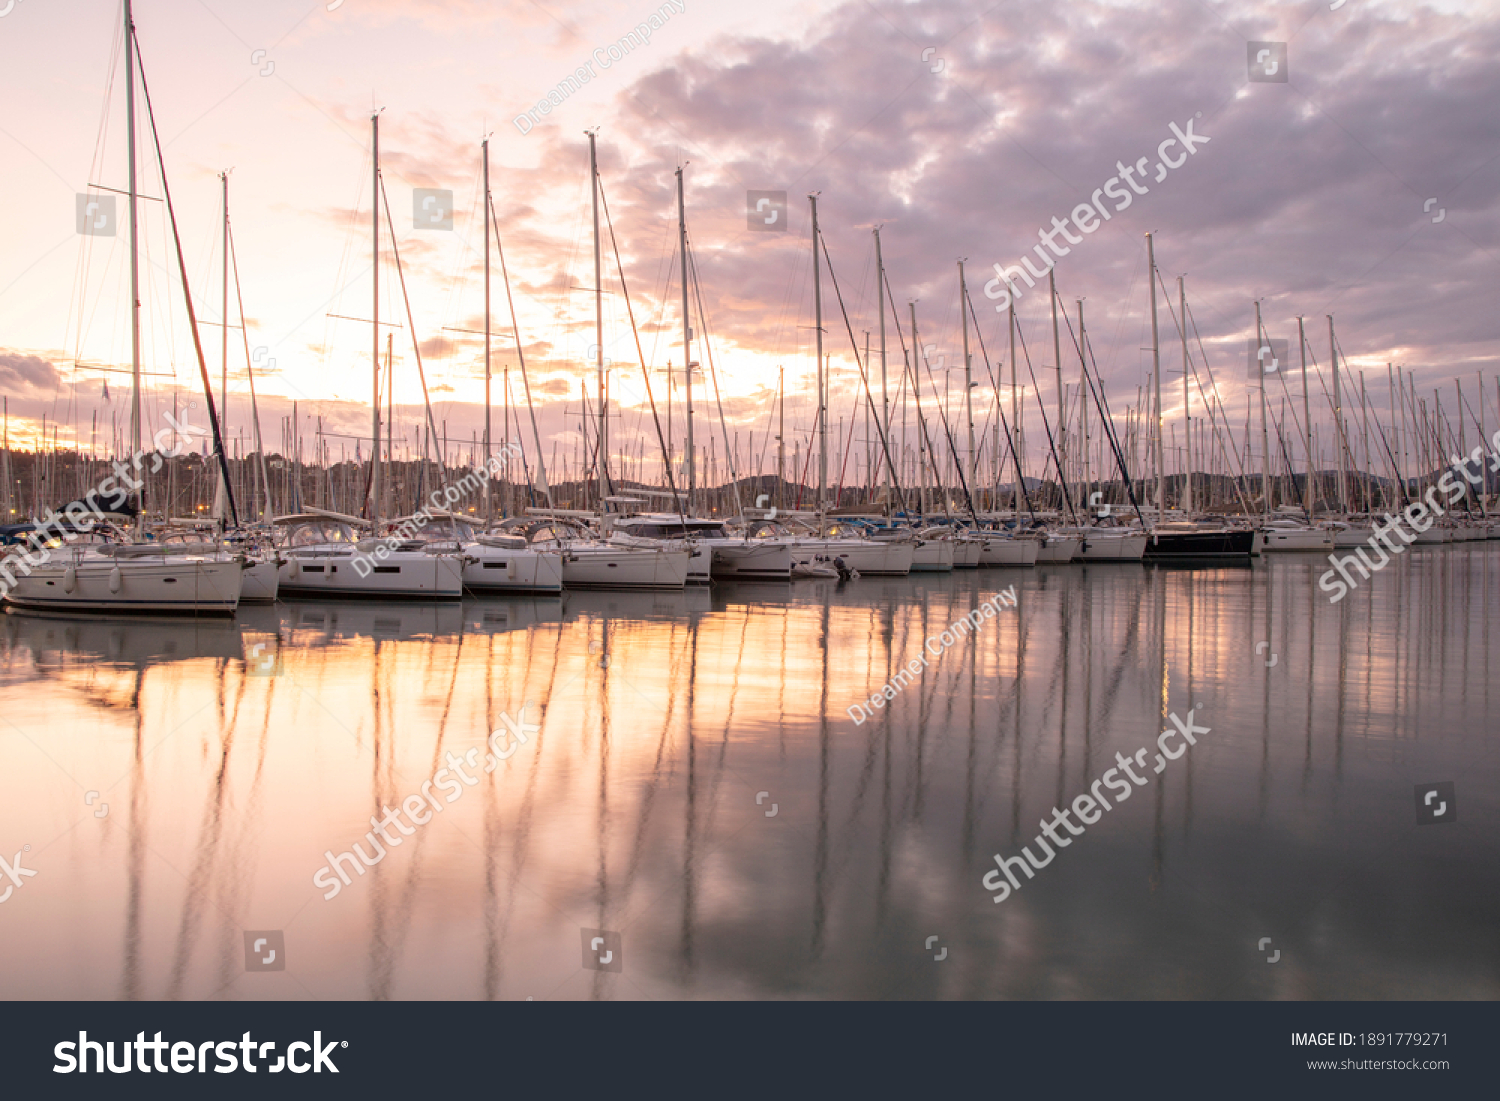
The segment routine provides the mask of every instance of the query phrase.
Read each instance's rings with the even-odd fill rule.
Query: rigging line
[[[1292,477],[1292,467],[1290,455],[1288,454],[1282,429],[1282,421],[1272,412],[1269,417],[1276,430],[1278,444],[1287,467],[1287,475]],[[1312,516],[1309,510],[1304,509],[1308,524],[1312,524]]]
[[[513,297],[499,232],[498,221],[494,208],[493,197],[489,196],[486,201],[494,230],[497,255],[500,261],[517,353],[519,369],[521,374],[535,446],[539,487],[549,507],[552,503],[550,488],[547,481],[543,455],[525,360],[524,348],[520,335]]]
[[[919,381],[916,371],[915,348],[910,354],[905,343],[898,310],[893,309],[892,314],[903,355],[902,385],[905,386],[909,371],[919,430],[919,451],[924,443],[929,463],[934,452],[925,417],[922,412]],[[924,516],[924,488],[918,488],[918,516]],[[888,300],[894,303],[896,300],[889,283],[888,270],[884,274]],[[943,509],[945,517],[952,521],[952,513],[944,494]]]
[[[655,299],[658,304],[656,320],[654,324],[652,362],[654,362],[665,328],[662,321],[666,311],[671,281],[676,277],[670,262],[677,255],[677,242],[673,233],[671,248],[666,248],[666,233],[671,232],[668,224],[664,229],[663,246],[659,253],[657,280],[653,281],[660,289]]]
[[[1028,510],[1034,522],[1036,517],[1029,493],[1026,487],[1019,458],[1015,450],[1014,441],[1015,437],[1004,414],[995,375],[987,355],[987,351],[977,324],[976,318],[976,335],[995,398],[995,408],[1007,437],[1007,451],[1013,461],[1017,475],[1017,481]],[[955,451],[955,464],[959,464]],[[969,305],[972,314],[972,301]],[[945,427],[946,431],[946,418],[944,418]]]
[[[1406,479],[1402,478],[1382,426],[1378,417],[1376,417],[1375,424],[1393,473],[1393,479],[1396,483],[1400,491],[1403,508],[1407,506],[1410,500],[1407,493]]]
[[[1193,381],[1208,412],[1211,433],[1217,446],[1226,471],[1230,469],[1229,452],[1224,443],[1223,435],[1230,432],[1227,421],[1227,413],[1224,414],[1226,423],[1222,433],[1216,416],[1214,399],[1216,395],[1206,392],[1193,360],[1190,355],[1189,360],[1189,369],[1192,373]],[[1241,481],[1230,475],[1225,475],[1234,486],[1246,515],[1250,512],[1245,489]],[[1239,458],[1238,451],[1234,451],[1237,464]],[[1220,412],[1224,412],[1220,401]]]
[[[437,436],[436,423],[433,414],[423,367],[419,341],[415,327],[413,314],[404,278],[404,269],[401,263],[389,204],[388,191],[384,185],[383,172],[380,176],[380,189],[390,234],[390,244],[398,275],[399,282],[413,342],[415,359],[421,383],[429,429]],[[393,379],[388,383],[393,397],[394,385]],[[485,455],[486,463],[490,456]]]
[[[1229,420],[1229,415],[1213,373],[1192,308],[1189,303],[1186,312],[1186,322],[1191,328],[1209,380],[1211,394],[1218,399],[1217,404],[1225,423],[1224,432],[1233,443],[1233,432]],[[1239,449],[1236,445],[1232,450],[1234,465],[1237,470],[1236,491],[1246,515],[1250,515],[1248,481]],[[1219,444],[1222,456],[1228,466],[1228,455],[1214,418],[1214,404],[1207,402],[1216,440]]]
[[[254,442],[258,455],[262,484],[267,497],[261,519],[267,519],[271,510],[270,483],[266,467],[265,451],[262,441],[261,429],[247,329],[244,317],[242,291],[237,265],[237,256],[231,224],[228,229],[229,253],[236,291],[236,299],[245,354],[251,401]]]
[[[206,405],[210,420],[220,471],[223,478],[226,500],[234,527],[239,527],[227,457],[224,449],[217,409],[214,402],[210,377],[207,369],[187,279],[186,267],[166,175],[163,157],[138,39],[132,27],[130,32],[140,67],[141,83],[160,171],[163,196],[176,248],[179,269],[183,283],[182,290],[205,394]]]
[[[1346,429],[1341,423],[1336,423],[1336,442],[1348,461],[1349,470],[1355,469],[1356,465]],[[1341,344],[1335,336],[1334,347],[1338,356],[1344,359],[1346,371],[1351,370],[1348,366],[1348,358],[1344,355]],[[1340,411],[1335,410],[1335,421],[1341,421]],[[1330,408],[1334,407],[1330,396]]]
[[[689,268],[689,278],[693,284],[694,296],[697,302],[699,319],[702,326],[702,342],[707,354],[710,378],[713,384],[716,405],[718,409],[722,437],[725,445],[726,460],[731,476],[735,500],[736,514],[743,517],[744,511],[740,493],[740,478],[734,452],[730,447],[712,347],[709,324],[702,298],[701,279],[696,262],[696,255],[690,248],[687,253]]]
[[[1029,355],[1019,317],[1016,318],[1017,332],[1028,367],[1028,374],[1031,379],[1038,409],[1042,417],[1052,459],[1058,470],[1059,485],[1068,511],[1076,519],[1076,513],[1065,479],[1062,474],[1062,465],[1056,449],[1054,437],[1046,412],[1045,403],[1041,400],[1040,390]],[[969,300],[969,308],[977,329],[978,322],[973,310],[972,298]],[[996,394],[998,407],[998,390]]]
[[[602,180],[599,180],[599,193],[620,280],[624,299],[643,374],[652,417],[661,450],[669,488],[672,495],[674,507],[685,507],[679,505],[675,483],[672,477],[666,444],[657,410],[649,375],[649,369],[643,353],[628,292],[628,287],[609,213]]]
[[[833,267],[826,240],[826,235],[820,233],[823,251],[838,302],[854,352],[855,361],[860,367],[861,380],[869,411],[875,420],[893,487],[901,498],[903,512],[905,507],[899,476],[890,452],[889,442],[884,429],[879,427],[879,417],[869,385],[867,366],[861,361],[858,348]],[[854,434],[851,426],[851,441]]]
[[[1208,412],[1211,430],[1227,470],[1228,466],[1228,453],[1223,442],[1214,412],[1214,403],[1213,398],[1217,397],[1217,393],[1211,396],[1205,393],[1190,354],[1187,361],[1189,372],[1192,376],[1193,381],[1200,394],[1200,398]],[[1179,320],[1171,303],[1171,296],[1167,294],[1165,285],[1161,283],[1165,302],[1180,337],[1185,338],[1184,326],[1189,322],[1187,316]],[[1236,483],[1236,492],[1246,513],[1250,512],[1246,495],[1248,488]],[[1203,356],[1206,370],[1208,366],[1206,352],[1203,348],[1200,336],[1198,340],[1200,352]],[[1195,338],[1197,336],[1196,325],[1194,320],[1193,325]],[[1239,458],[1237,450],[1235,454],[1237,464]],[[1158,270],[1157,277],[1160,284],[1160,274]],[[1227,432],[1227,413],[1225,413],[1226,427]],[[1293,403],[1293,412],[1295,417],[1295,403]],[[1186,307],[1186,299],[1184,294],[1184,304]],[[1312,462],[1309,458],[1309,468]],[[1309,523],[1311,518],[1309,513]],[[1283,383],[1285,388],[1285,379]]]
[[[1064,312],[1063,316],[1068,326],[1071,341],[1079,354],[1083,377],[1100,417],[1100,422],[1121,476],[1128,499],[1139,521],[1145,525],[1134,491],[1134,486],[1118,442],[1112,414],[1109,409],[1101,377],[1096,388],[1095,379],[1098,374],[1098,366],[1087,332],[1084,332],[1082,343],[1072,329],[1071,318]],[[1089,371],[1087,363],[1088,359],[1093,359],[1093,373]]]
[[[956,475],[963,493],[971,518],[977,529],[979,523],[972,495],[962,468],[964,464],[960,460],[948,420],[939,402],[938,414],[954,465]],[[924,348],[920,349],[922,355],[922,361],[927,367],[930,383],[933,389],[935,402],[937,402],[937,389],[934,375]],[[934,473],[936,477],[936,471],[934,462]]]

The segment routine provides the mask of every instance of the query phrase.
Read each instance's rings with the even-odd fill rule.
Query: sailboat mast
[[[677,187],[677,200],[679,219],[679,242],[682,310],[686,421],[686,500],[682,506],[683,512],[690,515],[693,508],[695,477],[692,390],[691,325],[690,319],[683,167],[676,169]]]
[[[228,427],[227,404],[228,312],[229,267],[229,224],[227,170],[220,174],[222,189],[223,222],[222,227],[221,310],[221,384],[219,412],[223,422],[223,430],[227,435]],[[222,525],[225,511],[225,481],[221,470],[217,482],[213,510],[213,517]],[[168,510],[170,515],[170,500]]]
[[[886,507],[890,507],[892,488],[892,476],[889,455],[890,425],[890,413],[887,376],[887,346],[885,304],[885,277],[881,247],[879,226],[873,229],[876,253],[876,275],[878,304],[882,407],[879,431],[887,449],[887,461],[885,465],[884,500]]]
[[[826,375],[823,355],[821,299],[821,275],[819,259],[819,235],[816,206],[816,194],[809,194],[812,223],[812,242],[814,265],[815,331],[817,370],[817,420],[819,451],[816,508],[819,518],[819,533],[821,533],[827,481]]]
[[[1310,420],[1309,394],[1306,359],[1306,342],[1303,317],[1298,315],[1299,349],[1301,367],[1304,414],[1305,449],[1307,460],[1307,469],[1305,491],[1306,509],[1310,522],[1314,505],[1313,483],[1312,428]]]
[[[1257,354],[1256,363],[1257,385],[1259,397],[1260,429],[1262,448],[1262,478],[1263,514],[1268,520],[1271,513],[1271,500],[1269,474],[1270,457],[1266,419],[1265,370],[1263,357]],[[1257,349],[1266,346],[1262,331],[1260,303],[1258,299],[1255,303],[1256,337]]]
[[[599,197],[596,146],[596,132],[589,131],[590,174],[592,206],[596,312],[596,357],[599,404],[599,423],[597,439],[597,462],[599,511],[602,521],[607,493],[607,407],[606,402],[602,315],[602,265],[600,248]]]
[[[1156,292],[1156,267],[1154,261],[1154,250],[1153,235],[1149,232],[1145,235],[1148,248],[1148,278],[1150,297],[1150,316],[1152,340],[1153,387],[1153,409],[1152,430],[1154,437],[1154,446],[1156,522],[1161,523],[1165,515],[1163,444],[1163,417]]]
[[[488,214],[490,199],[488,137],[482,141],[483,171],[484,272],[484,319],[485,415],[484,456],[485,460],[484,499],[486,525],[492,523],[494,518],[491,489],[492,477],[489,465],[491,453],[491,304],[490,227]]]
[[[1087,428],[1089,391],[1085,350],[1086,346],[1083,299],[1077,299],[1078,318],[1078,338],[1080,354],[1080,445],[1082,462],[1081,477],[1086,502],[1091,498],[1090,483],[1090,441]]]
[[[1345,473],[1344,444],[1344,428],[1342,414],[1340,380],[1332,315],[1326,315],[1328,323],[1331,363],[1335,430],[1334,446],[1336,451],[1338,490],[1341,514],[1349,511]]]
[[[967,428],[967,490],[971,497],[975,492],[976,459],[974,425],[972,405],[972,371],[969,338],[967,299],[963,265],[965,260],[961,259],[957,263],[959,276],[960,308],[962,319],[962,345],[965,391],[964,411]]]
[[[1183,276],[1178,276],[1180,330],[1183,361],[1183,385],[1185,440],[1184,467],[1184,482],[1180,504],[1185,516],[1193,510],[1192,460],[1192,425],[1189,382],[1190,373],[1186,332],[1185,280]]]
[[[927,510],[927,479],[929,452],[925,442],[926,436],[920,410],[919,369],[917,358],[921,347],[918,333],[915,300],[909,303],[913,337],[911,369],[912,391],[916,401],[918,426],[918,445],[919,513],[925,517]]]
[[[381,424],[379,400],[381,365],[379,342],[379,207],[380,187],[378,121],[379,111],[371,115],[372,129],[372,449],[371,456],[372,470],[369,515],[374,535],[379,533],[380,508],[382,491],[380,465]]]
[[[1060,496],[1062,486],[1066,479],[1066,443],[1067,429],[1065,419],[1065,398],[1060,349],[1060,334],[1057,304],[1058,300],[1055,284],[1055,267],[1049,266],[1048,272],[1054,346],[1054,361],[1057,372],[1057,466]],[[998,454],[993,458],[998,464]]]
[[[1014,296],[1011,296],[1008,312],[1012,415],[1009,427],[1010,444],[1017,471],[1016,481],[1012,497],[1012,509],[1014,514],[1018,519],[1021,503],[1023,473],[1020,460],[1020,428],[1017,379],[1015,307]]]
[[[225,419],[225,427],[227,431],[227,394],[228,318],[229,263],[228,254],[228,172],[224,171],[220,176],[222,187],[223,221],[222,229],[221,314],[221,377],[220,410]]]
[[[136,156],[135,85],[135,66],[133,24],[133,6],[131,0],[124,0],[128,186],[129,262],[130,273],[132,369],[131,427],[133,454],[140,454],[142,441],[140,301],[139,270],[138,186]],[[145,501],[143,492],[138,496],[136,525],[137,537],[141,536]]]

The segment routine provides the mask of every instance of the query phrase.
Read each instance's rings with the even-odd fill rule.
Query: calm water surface
[[[1500,669],[1500,545],[1471,544],[1410,551],[1336,606],[1316,586],[1322,557],[1280,556],[1249,569],[1155,570],[1134,566],[1046,567],[888,580],[728,586],[670,594],[591,594],[433,606],[293,603],[241,611],[232,623],[103,622],[6,615],[0,622],[0,853],[35,870],[0,908],[0,998],[286,999],[1047,998],[1500,998],[1499,723],[1490,718],[1491,685]],[[1052,814],[1194,707],[1199,743],[1139,788],[999,905],[981,884],[996,852],[1014,857]],[[446,769],[449,754],[477,762],[442,812],[416,828],[331,900],[313,878],[331,854],[370,844],[371,822]],[[944,628],[1011,583],[1019,599],[860,726],[847,715]],[[1452,780],[1458,821],[1418,825],[1416,785]],[[285,970],[247,972],[245,931],[281,931]],[[487,774],[484,759],[503,714],[540,728]],[[585,968],[592,932],[609,931],[614,971]]]

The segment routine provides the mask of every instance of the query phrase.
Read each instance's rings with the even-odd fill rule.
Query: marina
[[[1287,6],[766,0],[755,8],[632,0],[468,4],[185,0],[0,0],[0,165],[0,713],[0,1067],[26,1096],[97,1095],[89,1074],[208,1074],[209,1092],[366,1093],[469,1078],[515,1090],[606,1089],[660,1074],[662,1034],[676,1039],[666,1093],[1148,1090],[1170,1097],[1482,1092],[1500,996],[1500,752],[1500,362],[1492,250],[1500,225],[1500,15],[1465,0]]]

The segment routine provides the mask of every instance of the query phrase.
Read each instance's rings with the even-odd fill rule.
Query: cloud
[[[60,375],[51,362],[38,356],[16,352],[0,352],[0,389],[14,397],[18,391],[54,391],[61,383]]]

